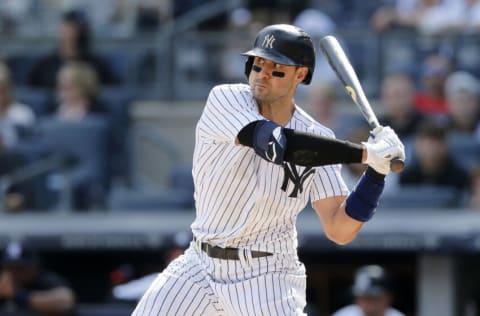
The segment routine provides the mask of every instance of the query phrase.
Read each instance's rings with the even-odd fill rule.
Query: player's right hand
[[[394,158],[400,158],[401,160],[405,160],[405,151],[404,146],[393,129],[388,126],[380,126],[373,130],[367,142],[361,142],[366,147],[367,155],[365,162],[376,171],[382,174],[387,175],[390,171],[390,161]]]

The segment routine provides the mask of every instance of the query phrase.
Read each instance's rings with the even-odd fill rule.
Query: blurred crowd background
[[[257,32],[267,24],[288,23],[302,27],[314,38],[315,47],[324,35],[335,35],[345,49],[381,122],[394,128],[406,145],[407,167],[403,173],[389,176],[379,212],[401,214],[414,222],[416,213],[433,212],[439,216],[428,228],[444,222],[445,214],[468,215],[480,224],[480,127],[480,1],[471,0],[160,0],[0,0],[0,197],[1,221],[13,220],[25,230],[3,236],[1,243],[7,254],[20,256],[22,247],[32,248],[38,254],[32,260],[60,273],[65,279],[50,277],[47,281],[58,287],[53,305],[66,306],[62,314],[75,309],[74,304],[83,306],[78,315],[127,315],[137,294],[127,294],[128,300],[115,298],[113,287],[161,269],[173,244],[186,248],[187,242],[172,243],[176,235],[166,231],[161,246],[144,249],[109,249],[110,254],[92,250],[92,244],[70,252],[43,244],[33,237],[32,245],[25,241],[31,227],[46,226],[53,215],[69,218],[105,216],[118,217],[133,215],[165,221],[180,214],[194,215],[193,186],[190,169],[195,126],[210,88],[219,83],[245,82],[241,52],[249,49]],[[299,250],[312,274],[309,302],[311,315],[329,315],[349,300],[348,289],[355,269],[362,264],[384,264],[390,271],[401,293],[395,302],[408,315],[422,315],[422,290],[418,285],[421,265],[425,269],[432,258],[425,256],[422,246],[401,251],[378,250],[367,245],[365,251],[343,253],[341,249],[329,249],[321,260],[323,248]],[[298,88],[297,103],[321,123],[331,128],[339,138],[360,142],[368,138],[368,128],[317,48],[317,61],[312,85]],[[451,229],[441,232],[463,240],[461,257],[450,255],[434,264],[447,264],[455,280],[441,284],[456,284],[451,300],[453,309],[444,313],[423,315],[480,315],[480,275],[477,270],[480,228],[471,240]],[[0,276],[0,296],[6,313],[15,313],[27,306],[25,293],[8,288],[9,272]],[[363,165],[348,165],[343,168],[344,178],[351,189],[364,169]],[[43,306],[33,311],[48,313],[48,308]],[[103,304],[108,307],[93,307],[89,304]],[[189,230],[185,225],[172,230]],[[127,307],[115,304],[127,301]],[[417,234],[427,234],[419,227]]]

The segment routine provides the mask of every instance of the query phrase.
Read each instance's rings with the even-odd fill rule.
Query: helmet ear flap
[[[307,85],[310,84],[311,80],[312,80],[313,72],[311,68],[309,68],[307,74],[302,82],[303,83]]]
[[[250,73],[253,65],[254,59],[254,57],[250,56],[248,56],[245,62],[245,74],[248,81],[249,75]]]

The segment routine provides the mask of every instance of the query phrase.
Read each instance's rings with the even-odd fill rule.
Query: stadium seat
[[[29,74],[30,70],[34,64],[37,60],[39,55],[38,54],[17,53],[9,55],[6,59],[6,63],[9,68],[13,78],[15,85],[23,85],[27,84]]]
[[[411,30],[395,30],[386,33],[386,35],[382,37],[382,45],[380,54],[382,67],[382,76],[392,73],[402,72],[410,74],[416,79],[418,76],[419,68],[417,64],[417,61],[419,57],[419,53],[415,38]]]
[[[129,130],[130,126],[129,117],[129,107],[135,96],[134,90],[126,87],[105,87],[100,90],[99,97],[102,103],[106,107],[111,125],[111,136],[109,140],[109,146],[111,155],[109,158],[109,178],[118,178],[128,180],[130,172],[129,173],[128,148]]]
[[[450,152],[452,156],[461,166],[467,170],[471,170],[480,163],[480,142],[474,137],[470,135],[459,133],[451,132],[448,136],[448,143]]]
[[[137,49],[128,49],[122,48],[120,49],[105,49],[99,52],[109,64],[114,73],[117,75],[120,80],[122,85],[127,85],[134,86],[138,84],[140,80],[140,70],[142,61],[146,58],[146,54],[143,50]]]
[[[456,45],[456,50],[455,55],[457,58],[457,65],[458,70],[462,70],[467,71],[471,73],[476,76],[480,76],[480,44],[477,36],[468,36],[466,35],[459,38]]]
[[[20,86],[15,88],[15,96],[17,101],[26,105],[30,107],[34,112],[36,116],[44,116],[50,112],[50,106],[52,102],[53,96],[49,90],[45,89],[37,88],[33,88],[26,86]]]
[[[65,155],[69,159],[69,163],[73,166],[69,181],[74,193],[74,203],[77,208],[87,208],[101,204],[104,197],[107,186],[107,145],[108,125],[107,121],[104,117],[92,115],[79,122],[66,122],[51,118],[46,118],[39,121],[38,129],[39,143],[46,153]],[[48,188],[53,192],[59,192],[63,186],[67,184],[58,172],[49,175],[48,184]]]
[[[194,190],[194,186],[192,174],[192,169],[191,165],[178,165],[173,168],[170,178],[170,182],[173,189],[184,190],[191,193],[193,197]]]
[[[459,202],[459,192],[449,187],[430,185],[413,185],[409,186],[404,186],[392,193],[383,195],[380,200],[380,208],[401,209],[409,209],[413,210],[425,208],[432,209],[439,209],[457,206]]]
[[[75,314],[77,316],[130,316],[134,308],[135,307],[128,304],[115,303],[95,304],[87,304],[79,304],[76,309]]]
[[[131,211],[142,210],[147,211],[176,210],[180,209],[191,210],[190,200],[194,197],[185,191],[181,190],[162,190],[141,191],[128,191],[122,192],[117,190],[115,194],[110,195],[108,203],[108,208],[114,211]]]
[[[194,208],[194,185],[191,170],[191,166],[183,165],[174,166],[170,175],[169,187],[165,189],[143,188],[142,189],[136,188],[132,190],[118,190],[112,193],[109,198],[109,209],[116,210],[150,210],[152,211],[166,209],[179,209],[190,210]]]

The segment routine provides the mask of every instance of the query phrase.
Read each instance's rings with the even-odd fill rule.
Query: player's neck
[[[281,104],[279,103],[258,102],[258,106],[260,114],[266,118],[282,126],[286,126],[289,122],[295,111],[295,103],[293,99],[290,102]]]

